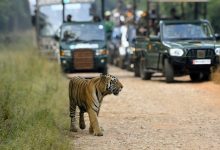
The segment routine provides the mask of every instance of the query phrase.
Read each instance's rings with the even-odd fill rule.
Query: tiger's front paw
[[[103,136],[103,131],[104,131],[102,127],[101,127],[96,131],[93,130],[92,126],[90,126],[89,129],[89,133],[94,135],[95,136]]]
[[[103,136],[103,132],[101,131],[97,131],[99,132],[94,132],[94,136]]]

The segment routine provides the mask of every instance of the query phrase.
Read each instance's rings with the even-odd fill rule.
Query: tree
[[[220,9],[220,1],[218,0],[211,0],[208,5],[208,18],[210,21],[215,31],[216,32],[220,33],[220,14],[218,12]]]
[[[26,29],[31,26],[30,25],[31,18],[30,17],[29,3],[28,0],[1,0],[0,3],[0,32],[10,32],[16,30],[21,30]]]

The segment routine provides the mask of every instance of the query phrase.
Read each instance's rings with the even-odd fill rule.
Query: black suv
[[[165,77],[167,82],[172,82],[175,76],[190,75],[191,80],[193,81],[210,80],[211,68],[216,68],[219,63],[220,45],[216,45],[216,38],[214,33],[210,24],[207,20],[191,21],[182,21],[160,21],[159,26],[159,31],[158,35],[148,37],[139,37],[136,42],[135,49],[135,64],[134,66],[135,76],[141,76],[142,79],[149,80],[154,73],[158,72],[162,72]]]

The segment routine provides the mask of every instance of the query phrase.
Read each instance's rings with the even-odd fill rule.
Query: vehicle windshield
[[[64,41],[78,41],[82,42],[97,41],[104,41],[105,39],[105,34],[103,25],[99,24],[88,24],[84,23],[86,24],[72,24],[63,26],[61,30],[61,40]]]
[[[62,21],[62,5],[58,4],[53,4],[55,5],[50,5],[40,6],[39,11],[39,31],[41,36],[53,36],[60,25],[61,27]]]
[[[205,22],[201,23],[191,23],[173,24],[164,24],[162,28],[163,32],[163,34],[162,35],[164,40],[191,40],[212,39],[214,38],[214,36],[210,27],[208,23],[204,23]]]
[[[53,36],[60,26],[62,25],[63,21],[63,8],[62,4],[53,4],[51,5],[41,5],[39,8],[39,31],[41,36]],[[96,8],[96,4],[87,2],[89,3],[84,2],[86,3],[73,3],[65,4],[65,16],[64,20],[66,21],[68,15],[71,15],[72,20],[70,21],[79,22],[87,22],[92,21],[93,17],[96,15],[100,16],[99,15],[99,11]]]
[[[93,16],[92,11],[96,8],[92,8],[96,6],[92,5],[92,3],[73,3],[71,4],[72,3],[65,5],[65,16],[70,15],[72,16],[72,21],[76,22],[91,21],[92,21],[93,17],[92,14]]]

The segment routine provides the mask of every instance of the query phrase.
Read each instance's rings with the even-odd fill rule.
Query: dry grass
[[[65,130],[68,129],[68,113],[67,82],[66,78],[62,75],[58,64],[54,62],[50,62],[38,55],[37,50],[32,46],[33,42],[27,38],[18,40],[16,44],[11,44],[7,46],[0,45],[0,123],[0,149],[59,149],[70,149],[68,138],[65,135]]]

